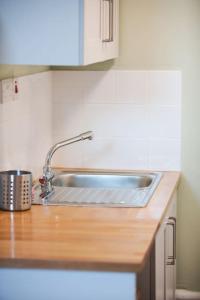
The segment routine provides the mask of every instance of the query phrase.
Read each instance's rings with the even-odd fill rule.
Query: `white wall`
[[[48,150],[52,143],[51,126],[52,121],[51,98],[51,72],[46,72],[17,78],[19,93],[16,95],[12,95],[8,100],[8,102],[0,103],[0,141],[1,145],[0,150],[0,170],[16,169],[29,170],[33,172],[34,177],[41,175],[42,170],[41,168],[44,163],[45,157]],[[5,81],[1,82],[4,86]]]
[[[180,136],[181,86],[181,73],[177,71],[119,71],[53,71],[53,141],[57,142],[66,138],[72,137],[84,131],[93,130],[95,135],[94,140],[81,142],[60,149],[54,156],[53,164],[62,166],[73,167],[126,169],[147,169],[180,170]]]

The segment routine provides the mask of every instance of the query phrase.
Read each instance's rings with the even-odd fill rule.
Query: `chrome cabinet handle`
[[[172,226],[173,230],[173,252],[172,256],[168,256],[168,259],[171,259],[171,261],[167,261],[167,265],[175,265],[176,255],[176,218],[172,217],[169,217],[167,224],[168,226]]]
[[[113,0],[103,0],[103,2],[108,2],[109,4],[109,37],[101,40],[103,41],[101,42],[113,42],[113,36],[114,20],[113,5]]]

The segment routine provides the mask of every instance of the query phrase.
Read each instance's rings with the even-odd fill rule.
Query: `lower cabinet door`
[[[155,247],[155,287],[154,285],[155,291],[155,299],[158,300],[164,300],[165,298],[165,224],[163,223],[160,228],[156,236]]]
[[[151,251],[149,258],[144,268],[137,276],[137,300],[175,300],[176,278],[176,203],[177,197],[176,192],[171,200],[171,203],[166,213],[158,231],[156,235],[154,244]]]
[[[174,269],[175,269],[174,266],[166,266],[166,272],[165,270],[166,277],[165,284],[166,282],[165,291],[165,298],[162,299],[169,300],[174,300],[175,298],[175,285],[174,283],[175,279],[174,272],[175,274]]]
[[[176,194],[174,194],[171,204],[168,210],[156,236],[155,245],[155,285],[154,283],[155,291],[155,300],[175,300],[176,278]]]
[[[175,299],[176,279],[176,221],[175,212],[172,208],[171,210],[168,219],[166,223],[165,232],[165,284],[165,300],[173,300]]]

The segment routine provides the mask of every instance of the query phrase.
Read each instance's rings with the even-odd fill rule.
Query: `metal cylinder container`
[[[27,210],[31,208],[31,202],[32,180],[32,176],[31,172],[27,171],[17,170],[10,170],[8,171],[4,171],[0,172],[0,209],[4,210],[13,211],[20,211]]]

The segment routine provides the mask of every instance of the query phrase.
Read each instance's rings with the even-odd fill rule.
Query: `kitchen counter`
[[[50,206],[44,206],[36,205],[32,206],[31,210],[22,212],[8,212],[0,211],[0,267],[29,268],[73,269],[85,270],[128,271],[138,272],[144,265],[159,226],[170,203],[171,198],[178,184],[180,176],[180,172],[164,172],[161,180],[148,205],[144,208],[116,208],[94,207]]]

